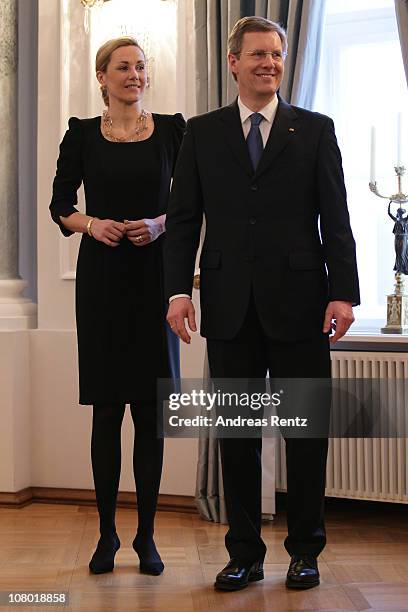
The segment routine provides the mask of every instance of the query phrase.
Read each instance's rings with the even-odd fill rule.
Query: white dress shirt
[[[273,122],[275,118],[278,106],[278,96],[275,94],[274,98],[264,107],[257,112],[263,116],[264,120],[259,125],[264,148],[268,139]],[[254,112],[254,111],[245,106],[238,96],[238,104],[244,137],[247,138],[251,125],[250,117]]]
[[[259,125],[264,148],[268,139],[273,122],[275,118],[278,106],[278,98],[276,93],[272,100],[258,112],[263,115],[264,119]],[[244,137],[246,140],[251,126],[250,116],[256,111],[253,111],[244,105],[239,96],[238,98],[238,105],[241,121]],[[181,297],[185,297],[190,298],[190,295],[186,294],[175,294],[169,298],[169,303],[175,299]]]

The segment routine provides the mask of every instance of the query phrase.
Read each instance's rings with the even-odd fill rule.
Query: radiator
[[[408,486],[407,479],[408,457],[408,440],[404,438],[376,438],[372,439],[352,438],[336,438],[330,440],[327,466],[326,495],[332,497],[349,498],[369,500],[408,503]],[[408,378],[408,358],[405,354],[340,352],[332,352],[332,378],[386,378],[390,380],[401,378]],[[279,439],[277,444],[276,463],[276,491],[286,491],[285,443],[283,439]]]

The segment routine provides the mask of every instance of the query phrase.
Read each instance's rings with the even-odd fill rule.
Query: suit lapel
[[[267,171],[276,158],[285,148],[294,136],[297,130],[296,122],[297,118],[297,113],[291,106],[279,97],[279,104],[275,118],[271,129],[270,134],[258,166],[256,172],[256,177]]]
[[[296,122],[298,117],[295,109],[279,97],[279,104],[269,137],[260,160],[255,176],[259,176],[267,171],[276,158],[285,148],[296,133],[297,129]],[[219,118],[222,124],[222,133],[229,145],[231,151],[248,175],[252,177],[254,174],[246,142],[243,133],[237,101],[221,109],[220,110]]]
[[[237,101],[228,106],[224,107],[220,110],[219,118],[222,123],[222,134],[225,138],[233,154],[246,172],[251,176],[253,175],[253,170],[249,155],[248,148],[243,133],[241,121]]]

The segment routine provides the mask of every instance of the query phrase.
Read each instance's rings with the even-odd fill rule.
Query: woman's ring
[[[137,236],[135,240],[137,240],[135,241],[139,243],[143,242],[143,236],[139,235],[141,236]]]

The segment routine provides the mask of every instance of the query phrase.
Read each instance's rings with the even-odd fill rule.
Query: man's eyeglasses
[[[273,61],[278,62],[283,62],[287,54],[277,51],[267,51],[259,49],[255,49],[257,50],[252,50],[242,53],[242,55],[246,55],[246,56],[258,61],[265,60],[268,55],[270,55]]]

